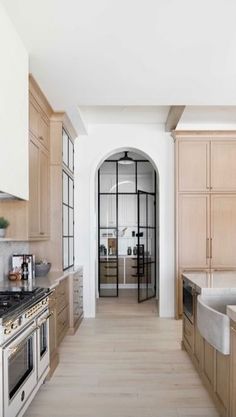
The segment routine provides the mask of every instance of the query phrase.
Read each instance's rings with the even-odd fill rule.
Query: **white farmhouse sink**
[[[197,325],[200,332],[203,337],[215,348],[222,353],[226,355],[230,353],[230,320],[226,313],[227,305],[236,305],[236,295],[229,292],[223,293],[217,293],[219,294],[205,295],[199,295],[197,305]]]

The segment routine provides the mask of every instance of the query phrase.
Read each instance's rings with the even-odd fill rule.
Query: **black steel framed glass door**
[[[137,253],[138,257],[137,262],[138,288],[138,302],[142,302],[154,297],[156,294],[156,197],[155,193],[150,193],[138,190],[138,248]]]

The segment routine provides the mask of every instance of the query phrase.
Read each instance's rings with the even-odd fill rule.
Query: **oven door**
[[[21,333],[3,349],[3,373],[4,407],[4,417],[15,417],[23,406],[36,386],[37,382],[37,358],[36,354],[37,342],[37,334],[36,323],[35,321]]]
[[[37,350],[38,362],[38,380],[40,380],[42,376],[45,372],[46,370],[49,366],[50,355],[49,348],[49,310],[47,309],[38,317],[37,322]]]

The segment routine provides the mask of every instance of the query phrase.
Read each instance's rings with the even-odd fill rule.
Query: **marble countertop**
[[[236,291],[236,271],[214,271],[212,272],[185,272],[181,275],[187,279],[193,284],[195,285],[197,291],[202,294],[208,294],[212,293],[212,289],[216,293],[222,292],[222,290],[229,291]]]
[[[227,314],[230,318],[232,320],[236,322],[236,305],[228,305],[227,308]]]
[[[0,289],[1,291],[5,291],[10,288],[17,291],[17,289],[23,287],[26,289],[32,289],[32,287],[38,287],[54,289],[59,283],[62,280],[67,277],[67,276],[76,272],[82,271],[83,268],[80,266],[76,266],[74,267],[69,269],[65,271],[50,271],[46,276],[38,277],[34,278],[32,282],[26,281],[15,281],[5,280],[1,282],[0,283]]]

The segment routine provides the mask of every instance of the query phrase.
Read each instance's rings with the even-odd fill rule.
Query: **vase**
[[[4,228],[0,228],[0,238],[4,238],[6,234],[6,229]]]

